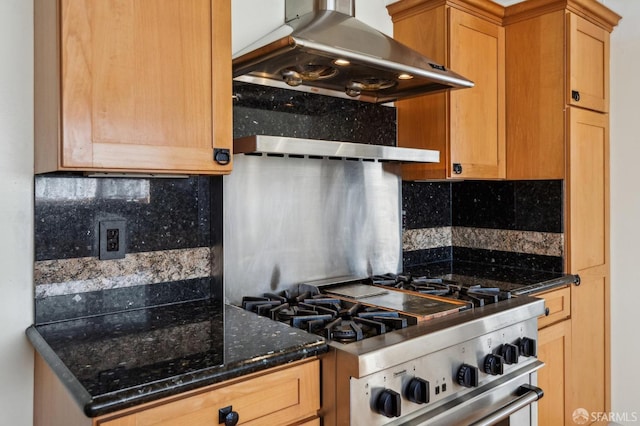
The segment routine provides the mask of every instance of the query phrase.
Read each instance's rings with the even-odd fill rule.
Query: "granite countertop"
[[[320,354],[329,350],[323,338],[232,306],[210,301],[198,301],[34,326],[27,328],[27,335],[36,349],[69,390],[87,416],[94,417],[186,391]]]
[[[514,295],[530,295],[534,296],[538,293],[577,282],[578,278],[576,275],[554,272],[540,271],[459,261],[446,261],[407,268],[406,272],[411,273],[414,277],[424,276],[449,280],[468,286],[475,285],[481,285],[487,287],[496,287],[505,291],[509,291]]]

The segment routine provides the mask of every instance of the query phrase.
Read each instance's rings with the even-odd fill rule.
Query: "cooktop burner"
[[[418,277],[414,277],[409,274],[404,275],[387,274],[383,275],[377,275],[370,278],[371,284],[382,286],[414,291],[419,293],[456,299],[466,301],[472,303],[474,307],[480,307],[511,298],[511,293],[496,287],[486,287],[479,285],[468,285],[458,282],[441,278]]]
[[[387,332],[404,328],[417,323],[417,319],[395,311],[364,305],[355,301],[351,301],[320,294],[312,294],[308,292],[293,295],[291,291],[286,290],[278,293],[267,293],[260,297],[243,297],[242,302],[243,308],[278,321],[286,322],[295,327],[320,335],[330,340],[343,343],[348,343],[383,334]]]

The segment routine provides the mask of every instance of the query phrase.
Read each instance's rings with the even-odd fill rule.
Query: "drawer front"
[[[319,407],[319,361],[316,360],[256,377],[245,381],[241,381],[203,393],[174,401],[119,418],[98,423],[102,426],[207,426],[218,424],[218,410],[230,406],[239,416],[239,424],[254,425],[270,425],[305,424],[317,415]],[[309,424],[314,424],[312,419]]]
[[[538,328],[540,329],[570,317],[570,302],[571,294],[569,286],[564,288],[556,289],[535,296],[544,299],[545,303],[545,307],[549,310],[549,314],[545,316],[540,316],[538,319]]]

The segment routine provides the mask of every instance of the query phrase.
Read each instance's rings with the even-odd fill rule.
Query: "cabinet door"
[[[247,380],[241,381],[207,392],[163,404],[132,414],[111,420],[98,421],[98,426],[203,426],[218,425],[218,410],[230,406],[239,416],[239,424],[264,425],[317,424],[317,412],[319,408],[319,361],[316,360]]]
[[[214,162],[214,145],[229,148],[231,143],[231,102],[229,1],[215,2],[208,0],[61,0],[62,108],[62,139],[61,168],[65,170],[107,170],[199,172],[229,171],[231,165],[223,166]]]
[[[609,103],[609,43],[610,35],[608,31],[572,13],[567,13],[568,25],[568,70],[569,74],[567,92],[567,103],[579,107],[608,113]]]
[[[568,411],[573,411],[566,398],[565,387],[570,381],[571,343],[571,320],[566,320],[554,325],[541,329],[538,336],[538,358],[546,364],[538,373],[538,385],[544,390],[544,396],[538,403],[538,424],[543,425],[561,425],[565,424],[565,419],[570,419]],[[567,420],[566,424],[571,425],[571,421]]]
[[[572,107],[569,110],[569,177],[567,181],[568,237],[568,258],[567,271],[581,275],[581,285],[571,287],[571,309],[573,350],[572,365],[575,372],[586,372],[572,376],[571,401],[573,407],[581,407],[590,412],[608,412],[609,388],[609,302],[609,142],[608,115]]]
[[[568,245],[570,266],[568,270],[573,274],[592,268],[604,267],[608,262],[609,212],[609,138],[608,115],[572,107],[568,108],[569,128],[567,198],[568,206],[568,226],[569,236]]]
[[[398,118],[398,145],[407,147],[431,149],[440,151],[440,162],[435,164],[413,164],[403,165],[402,173],[405,180],[458,178],[504,178],[506,173],[505,158],[505,102],[504,69],[505,40],[502,26],[459,9],[447,6],[428,7],[423,9],[411,10],[411,4],[405,5],[410,9],[402,10],[402,1],[389,6],[394,20],[394,37],[433,60],[444,64],[475,83],[473,88],[431,94],[397,102]],[[454,173],[454,163],[461,167],[461,173]]]
[[[500,25],[489,22],[454,8],[449,8],[450,34],[450,68],[473,81],[475,85],[472,89],[455,90],[450,92],[450,151],[449,177],[472,178],[504,178],[506,174],[505,153],[505,90],[504,85],[505,49],[504,28]],[[461,173],[456,173],[453,164],[459,164],[463,167]]]

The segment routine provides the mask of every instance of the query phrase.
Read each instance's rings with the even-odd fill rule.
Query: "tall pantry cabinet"
[[[610,411],[609,298],[610,291],[609,246],[609,36],[621,17],[594,0],[528,0],[506,8],[504,22],[506,33],[507,146],[507,179],[565,179],[565,271],[580,275],[581,283],[570,287],[570,329],[563,323],[540,335],[541,352],[550,352],[546,345],[562,345],[567,350],[565,363],[568,367],[557,380],[565,384],[563,395],[551,388],[552,404],[541,404],[541,418],[554,419],[554,424],[572,424],[572,412],[580,407],[590,413]],[[543,369],[540,374],[543,381],[554,383],[553,378],[546,377],[550,372]],[[544,407],[552,407],[565,413],[548,413]]]

